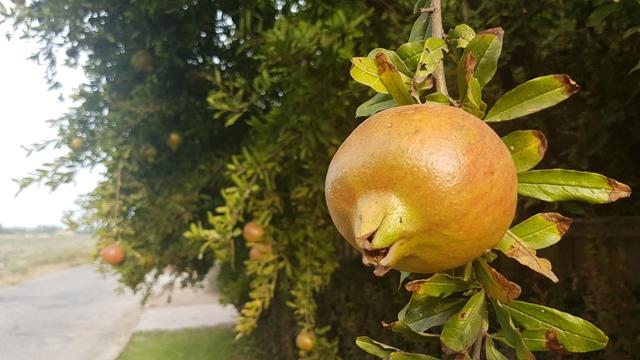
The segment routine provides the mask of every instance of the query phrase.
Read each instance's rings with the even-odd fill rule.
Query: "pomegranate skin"
[[[425,273],[444,271],[463,265],[477,257],[500,241],[514,217],[517,199],[517,181],[516,170],[510,153],[496,133],[481,120],[456,107],[431,104],[419,104],[392,108],[372,116],[359,125],[344,142],[334,156],[328,170],[325,186],[326,201],[332,220],[343,237],[352,245],[363,253],[363,263],[376,266],[376,274],[381,275],[392,268],[402,271]]]

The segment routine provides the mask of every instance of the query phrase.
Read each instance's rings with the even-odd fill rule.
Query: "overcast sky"
[[[59,102],[60,91],[49,91],[44,76],[44,66],[26,59],[36,48],[35,44],[15,37],[8,41],[4,36],[8,26],[0,25],[0,214],[0,225],[7,227],[15,226],[60,225],[63,211],[76,208],[75,201],[80,194],[88,192],[94,188],[99,178],[99,171],[83,171],[76,179],[75,183],[66,185],[51,193],[49,189],[43,186],[28,188],[15,197],[18,187],[11,179],[23,177],[46,161],[50,161],[65,150],[46,150],[28,157],[21,146],[54,138],[56,134],[55,129],[50,128],[46,120],[60,116],[71,106],[71,102]],[[83,80],[82,71],[75,69],[61,69],[58,79],[63,85],[62,93],[68,94]]]

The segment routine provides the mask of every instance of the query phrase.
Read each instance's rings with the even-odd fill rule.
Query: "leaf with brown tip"
[[[559,241],[568,230],[572,222],[572,220],[557,213],[550,212],[548,213],[540,213],[530,217],[522,222],[516,225],[510,229],[511,232],[530,247],[537,250],[553,245]]]
[[[519,285],[510,281],[504,276],[496,270],[487,264],[486,260],[479,258],[474,263],[474,268],[478,279],[489,296],[494,299],[497,299],[504,302],[509,302],[517,298],[521,294],[521,289]]]
[[[552,271],[552,266],[549,260],[537,257],[535,249],[534,249],[528,245],[518,237],[509,229],[503,238],[495,247],[509,257],[514,259],[520,263],[545,276],[554,282],[558,282],[558,278]]]

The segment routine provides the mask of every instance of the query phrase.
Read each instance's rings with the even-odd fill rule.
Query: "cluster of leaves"
[[[487,264],[497,256],[492,251],[465,266],[463,275],[436,274],[429,278],[408,283],[406,288],[414,293],[409,303],[398,315],[398,321],[384,326],[418,341],[440,341],[446,353],[456,354],[461,358],[479,359],[483,344],[487,359],[507,359],[494,345],[494,339],[514,348],[518,359],[533,359],[532,351],[554,351],[587,352],[604,348],[609,340],[604,333],[587,321],[551,308],[515,300],[520,295],[520,288]],[[365,58],[352,58],[351,76],[357,81],[372,88],[379,93],[358,108],[357,116],[368,116],[393,106],[433,102],[459,107],[489,123],[516,119],[553,106],[576,93],[580,88],[569,76],[562,74],[543,76],[527,81],[504,94],[489,110],[482,98],[482,89],[496,73],[498,60],[502,48],[503,32],[499,27],[476,33],[467,25],[458,25],[448,33],[446,40],[432,36],[428,30],[421,40],[410,39],[395,50],[375,49]],[[547,147],[547,141],[542,132],[535,130],[518,130],[501,138],[512,155],[518,174],[518,193],[522,196],[549,202],[578,201],[596,204],[609,203],[630,195],[630,187],[599,174],[563,169],[531,170],[542,160]],[[557,213],[539,213],[512,227],[496,246],[496,250],[556,282],[557,278],[548,260],[536,256],[536,250],[556,244],[568,230],[571,220]],[[436,73],[446,52],[456,65],[458,99],[449,98],[447,89],[431,90],[438,79]],[[430,359],[427,355],[407,353],[365,337],[357,339],[357,345],[371,354],[382,358],[415,359]],[[415,23],[413,33],[425,34],[428,20],[424,15],[429,2],[418,1],[415,9],[424,12]],[[487,298],[492,302],[494,315],[499,326],[494,333],[490,332]],[[443,329],[439,335],[426,331],[440,325]],[[450,297],[456,293],[462,293],[462,297]]]

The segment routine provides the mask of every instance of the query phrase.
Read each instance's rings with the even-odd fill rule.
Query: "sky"
[[[61,90],[49,91],[44,77],[45,67],[27,59],[37,48],[36,43],[13,37],[9,42],[4,35],[9,27],[4,24],[0,26],[0,164],[0,224],[4,227],[31,227],[39,225],[62,225],[61,220],[64,211],[77,209],[75,202],[79,195],[91,191],[100,179],[99,170],[84,170],[80,172],[73,183],[61,186],[53,194],[46,186],[32,186],[24,190],[16,197],[18,186],[12,179],[24,177],[44,162],[50,161],[68,149],[49,149],[27,157],[22,146],[54,138],[57,130],[50,128],[46,120],[59,117],[73,104],[69,101],[59,102],[59,94],[68,95],[83,81],[83,75],[80,69],[60,69],[57,79],[64,85]]]

